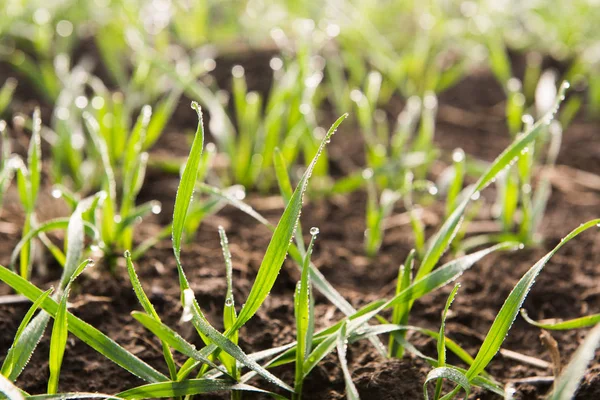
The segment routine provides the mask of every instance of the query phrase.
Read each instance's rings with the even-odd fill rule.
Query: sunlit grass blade
[[[434,381],[440,382],[444,379],[450,380],[456,384],[465,391],[465,398],[468,398],[470,393],[470,384],[464,373],[454,368],[442,366],[439,366],[429,372],[423,385],[424,397],[427,400],[429,400],[429,396],[427,386],[430,381]],[[449,394],[441,398],[445,400],[453,398],[454,396],[448,398]],[[436,393],[436,399],[439,394]],[[436,388],[437,391],[437,385]]]
[[[220,242],[225,263],[226,271],[226,280],[227,288],[223,314],[223,323],[226,330],[233,326],[237,317],[233,293],[233,284],[232,280],[233,268],[232,259],[227,236],[223,227],[219,225],[218,229],[220,238]],[[239,378],[235,359],[226,353],[222,355],[223,362],[231,374],[235,379]],[[231,337],[233,343],[238,344],[238,332],[234,332]]]
[[[454,211],[446,220],[434,237],[425,255],[416,275],[416,280],[429,273],[435,266],[451,242],[459,228],[463,217],[464,212],[471,198],[475,196],[483,189],[490,184],[497,175],[503,170],[515,162],[521,155],[522,150],[524,149],[543,132],[546,126],[551,122],[555,115],[569,85],[568,83],[564,82],[561,87],[553,108],[525,133],[521,136],[517,137],[515,141],[500,154],[472,188],[469,195],[456,207]]]
[[[346,325],[345,321],[340,331],[336,345],[337,349],[338,357],[340,362],[340,366],[342,370],[344,377],[346,389],[346,398],[349,400],[359,400],[360,398],[359,394],[352,380],[352,377],[348,367],[347,358],[347,346]]]
[[[414,265],[415,250],[413,248],[409,253],[403,265],[399,269],[395,293],[398,294],[410,286],[412,278],[412,273]],[[392,323],[396,324],[405,325],[408,323],[409,311],[409,303],[402,303],[393,307],[392,312]],[[399,346],[397,341],[390,337],[389,342],[389,356],[392,357],[403,358],[403,350],[401,346]],[[404,332],[399,333],[404,335]]]
[[[567,366],[555,382],[554,389],[547,400],[569,400],[573,398],[577,390],[579,383],[583,377],[590,361],[594,358],[595,350],[600,344],[600,325],[596,325],[587,335],[583,343],[580,345]]]
[[[548,261],[561,247],[582,232],[600,223],[600,219],[596,219],[583,224],[564,237],[559,244],[542,258],[526,273],[523,276],[515,286],[507,298],[504,304],[498,313],[487,335],[467,373],[467,377],[471,380],[480,374],[489,363],[498,351],[504,340],[517,315],[522,304],[534,283],[535,279]]]
[[[97,351],[121,367],[144,380],[151,382],[158,382],[168,380],[165,376],[129,352],[98,330],[72,314],[67,312],[67,322],[70,332],[89,345]],[[23,295],[33,301],[39,298],[43,293],[40,289],[18,275],[4,267],[0,265],[0,279],[11,287],[18,293]],[[56,315],[58,308],[58,303],[51,298],[47,298],[41,303],[41,308],[52,316]]]
[[[21,340],[23,333],[27,332],[26,329],[34,314],[40,306],[53,290],[54,289],[49,289],[39,296],[33,303],[20,324],[14,337],[13,342],[6,356],[2,365],[1,372],[2,375],[8,378],[10,377],[15,366],[24,365],[27,361],[17,361],[18,358],[26,356],[25,357],[29,358],[28,354],[30,354],[27,350],[22,348],[25,342],[26,344],[28,339]]]
[[[296,325],[296,334],[297,340],[296,355],[294,391],[295,390],[294,398],[299,400],[302,396],[302,391],[304,376],[303,367],[306,357],[312,346],[311,340],[313,336],[308,332],[310,331],[311,313],[310,284],[310,275],[309,277],[310,261],[315,239],[318,233],[318,229],[312,227],[311,232],[311,240],[305,255],[301,275],[301,279],[298,283],[294,298],[294,306]]]
[[[50,375],[48,379],[48,394],[54,394],[57,392],[61,368],[67,341],[68,333],[67,310],[67,302],[71,286],[74,280],[83,272],[85,268],[92,264],[92,260],[86,260],[79,265],[70,278],[62,296],[54,320],[50,344],[49,365]]]
[[[225,373],[226,371],[214,364],[212,361],[196,350],[195,346],[189,343],[178,334],[159,320],[158,320],[147,314],[135,311],[132,312],[132,316],[161,340],[177,351],[200,362],[208,365]]]
[[[166,382],[146,385],[124,391],[116,395],[120,398],[125,399],[167,398],[190,395],[203,394],[224,391],[243,391],[267,394],[279,399],[284,399],[284,397],[274,394],[265,390],[259,389],[249,385],[236,383],[230,381],[217,379],[204,379],[194,379],[177,382]]]
[[[537,321],[531,319],[525,309],[520,309],[521,315],[526,322],[539,328],[549,330],[565,330],[585,328],[593,326],[600,323],[600,314],[594,314],[569,320],[545,319],[547,320]]]
[[[81,399],[95,399],[118,400],[122,400],[122,398],[112,395],[101,393],[74,392],[73,392],[69,393],[47,394],[34,395],[25,397],[28,400],[58,400]]]
[[[442,314],[442,319],[437,341],[438,363],[438,368],[445,367],[446,363],[446,347],[445,324],[448,311],[453,301],[460,286],[457,282],[450,294],[448,298]],[[440,397],[442,386],[442,379],[437,379],[434,399],[436,400]],[[468,390],[461,384],[467,393],[468,398]],[[426,392],[425,397],[428,397]],[[456,383],[459,383],[454,380]]]
[[[346,114],[336,120],[331,127],[323,139],[315,156],[307,168],[291,198],[274,232],[249,295],[239,314],[234,327],[237,329],[245,324],[256,312],[265,300],[275,281],[288,251],[289,244],[295,230],[302,206],[303,195],[307,188],[309,179],[321,153],[338,127],[347,116]]]
[[[126,262],[127,269],[130,280],[131,283],[137,298],[144,311],[156,320],[160,322],[160,317],[144,291],[136,272],[132,261],[130,252],[126,251],[124,255]],[[166,362],[172,379],[175,379],[177,375],[176,365],[168,345],[169,344],[161,340],[164,357]]]
[[[13,250],[11,257],[11,267],[15,263],[23,246],[34,238],[43,233],[54,230],[67,229],[70,218],[59,218],[50,220],[44,222],[32,230],[19,241]],[[86,221],[83,222],[85,231],[93,240],[97,240],[99,237],[99,233],[93,225]],[[64,255],[61,254],[57,261],[63,265],[65,262]]]
[[[0,392],[9,400],[24,400],[24,397],[20,390],[8,379],[2,374],[0,374]]]

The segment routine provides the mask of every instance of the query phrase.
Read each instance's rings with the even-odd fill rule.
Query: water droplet
[[[373,170],[370,168],[366,168],[368,169],[363,170],[362,175],[363,179],[367,180],[372,178],[373,176]]]
[[[98,245],[94,244],[93,243],[90,247],[90,250],[95,253],[95,252],[99,252],[100,251],[100,247]]]
[[[245,72],[244,68],[240,65],[235,65],[232,69],[232,75],[236,78],[240,78],[244,76]]]
[[[156,215],[161,213],[162,209],[162,207],[160,203],[159,203],[152,205],[151,212]]]
[[[309,233],[313,236],[317,236],[320,232],[319,228],[317,227],[311,227]]]
[[[428,189],[428,193],[432,195],[436,195],[438,192],[438,190],[436,186],[430,186]]]
[[[456,163],[462,162],[463,161],[465,157],[465,153],[464,152],[461,148],[458,148],[454,150],[452,156],[452,160]]]
[[[518,249],[522,250],[522,248],[523,250],[525,246],[524,243],[520,243],[518,246]]]
[[[61,197],[62,197],[63,193],[62,190],[58,189],[59,188],[54,188],[51,193],[52,197],[57,199]]]
[[[115,223],[120,223],[122,220],[121,216],[119,215],[115,215],[113,219]]]
[[[234,303],[233,299],[230,297],[229,297],[225,300],[225,306],[227,307],[231,307],[235,304]]]
[[[475,201],[479,199],[480,197],[480,193],[481,192],[478,191],[474,192],[471,196],[471,200]]]
[[[124,255],[125,258],[129,258],[130,256],[131,255],[129,250],[125,250]]]

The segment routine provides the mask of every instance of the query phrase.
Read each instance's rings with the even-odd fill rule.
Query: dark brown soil
[[[577,169],[600,175],[600,145],[597,139],[599,125],[580,118],[566,131],[553,183],[553,194],[541,229],[544,239],[541,247],[491,255],[460,277],[461,287],[448,319],[447,334],[474,356],[499,309],[517,280],[567,233],[582,222],[599,216],[600,196],[595,177],[580,174]],[[399,224],[388,230],[380,253],[373,260],[363,254],[365,194],[355,193],[349,196],[308,201],[302,213],[303,227],[319,226],[320,232],[313,258],[316,266],[355,307],[393,293],[398,266],[410,251],[413,240],[410,226]],[[225,289],[225,271],[216,226],[223,225],[228,233],[234,266],[234,292],[238,305],[247,297],[270,237],[270,231],[239,210],[228,208],[206,220],[183,252],[183,264],[200,305],[212,323],[220,329]],[[492,160],[510,141],[501,117],[503,96],[501,90],[488,73],[477,72],[441,96],[436,141],[442,149],[450,151],[459,144],[470,156]],[[565,246],[546,266],[524,304],[532,318],[572,318],[597,312],[600,307],[600,236],[595,232],[586,232]],[[140,309],[123,267],[113,277],[99,265],[80,279],[71,297],[72,311],[162,372],[166,373],[159,342],[130,316],[131,311]],[[363,399],[422,399],[422,386],[429,367],[422,361],[408,354],[403,360],[380,358],[367,341],[350,346],[348,356],[354,381]],[[240,331],[240,346],[250,353],[294,341],[293,292],[300,273],[292,262],[287,260],[271,293],[260,312]],[[73,336],[69,337],[60,383],[60,391],[97,391],[113,393],[144,383],[110,362]],[[181,311],[176,268],[168,239],[152,248],[136,265],[141,281],[163,320],[195,345],[202,345],[194,331],[179,322]],[[331,354],[311,373],[304,386],[305,399],[344,399],[344,382],[336,356]],[[153,171],[146,180],[143,196],[164,202],[164,214],[141,225],[138,237],[148,236],[169,220],[178,178]],[[362,146],[356,126],[348,121],[330,143],[331,162],[341,171],[358,167],[346,160],[361,160]],[[517,318],[502,348],[548,361],[550,355],[539,339],[540,330]],[[0,262],[6,265],[19,235],[21,217],[15,190],[8,192],[0,222]],[[30,393],[45,393],[47,383],[49,338],[47,333],[17,383]],[[451,287],[446,287],[416,302],[410,324],[438,330],[441,310]],[[181,130],[195,127],[195,118],[185,99],[159,149],[183,157],[188,149]],[[541,369],[499,354],[487,370],[501,382],[527,377],[552,375],[551,369]],[[29,303],[0,306],[0,357],[4,357]],[[600,359],[596,354],[576,399],[600,399]],[[552,333],[565,364],[586,334],[585,330]],[[275,223],[283,210],[281,198],[252,195],[248,202]],[[318,327],[326,327],[336,321],[341,315],[319,294],[316,309]],[[42,220],[65,213],[64,207],[48,195],[48,184],[39,205]],[[549,388],[549,384],[517,384],[517,399],[541,399]],[[430,339],[409,332],[409,339],[426,354],[436,357],[436,344]],[[47,276],[34,275],[34,282],[44,289],[57,282],[60,270],[50,262]],[[428,234],[440,224],[442,206],[436,203],[428,207]],[[293,382],[293,367],[283,367],[273,371],[287,381]],[[399,112],[402,100],[392,99],[387,110],[394,116]],[[495,395],[477,390],[471,398],[496,399]],[[1,284],[0,295],[11,293],[8,286]],[[450,355],[449,362],[461,365],[460,361]],[[267,56],[259,58],[267,66]]]

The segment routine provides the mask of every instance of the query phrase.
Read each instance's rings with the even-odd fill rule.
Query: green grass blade
[[[231,253],[229,249],[228,239],[224,227],[220,226],[218,228],[221,246],[226,268],[226,280],[227,288],[223,314],[223,323],[226,330],[233,326],[237,317],[233,293],[232,270],[233,269]],[[229,354],[222,354],[222,360],[233,377],[238,378],[236,362]],[[234,332],[231,337],[233,343],[238,344],[238,332]]]
[[[213,327],[208,322],[200,312],[201,311],[194,297],[191,309],[192,315],[192,323],[196,329],[209,339],[210,342],[233,357],[243,365],[257,373],[270,382],[288,391],[293,392],[292,388],[280,379],[275,376],[246,355],[239,346],[232,342],[229,338],[218,331]],[[213,352],[213,348],[205,347],[201,352],[207,356]]]
[[[445,323],[448,311],[453,301],[460,286],[458,282],[454,287],[449,296],[442,314],[442,318],[440,330],[438,336],[437,342],[438,362],[438,368],[445,367],[446,363]],[[440,395],[442,387],[442,381],[443,380],[439,379],[436,384],[436,390],[434,399],[438,399]]]
[[[88,265],[92,264],[92,260],[87,260],[82,263],[77,268],[70,279],[61,298],[57,312],[55,316],[53,326],[50,344],[49,357],[49,366],[50,374],[48,380],[48,385],[47,394],[55,394],[58,390],[59,377],[67,341],[68,335],[67,310],[67,302],[71,286],[73,282],[83,271]]]
[[[244,391],[268,394],[277,398],[283,398],[283,397],[249,385],[232,383],[231,381],[215,379],[193,379],[177,382],[166,382],[146,385],[124,391],[116,395],[121,398],[126,399],[168,398],[181,396],[212,393],[222,391]]]
[[[126,251],[124,255],[126,262],[127,269],[130,280],[131,283],[137,298],[145,312],[160,322],[160,318],[154,307],[145,293],[137,275],[132,261],[130,252]],[[172,379],[175,379],[177,375],[176,365],[168,345],[166,342],[161,340],[165,362],[166,362]]]
[[[338,356],[340,362],[340,366],[342,370],[344,377],[346,389],[346,398],[349,400],[359,400],[360,397],[356,388],[352,380],[352,377],[348,367],[347,359],[346,354],[347,353],[346,324],[344,323],[341,328],[339,336],[336,344]]]
[[[522,277],[512,290],[501,309],[497,315],[473,363],[470,367],[467,373],[467,377],[471,380],[480,374],[489,363],[498,351],[518,313],[521,306],[533,284],[535,279],[548,261],[561,247],[582,232],[600,223],[600,219],[596,219],[581,225],[563,238],[559,244],[541,259],[526,273]]]
[[[59,400],[82,399],[95,399],[118,400],[122,400],[122,398],[116,396],[100,393],[72,392],[74,393],[45,394],[35,395],[26,397],[27,400]]]
[[[57,218],[46,221],[27,233],[17,244],[13,250],[11,257],[10,265],[13,266],[18,258],[20,251],[23,246],[34,238],[43,233],[54,230],[67,229],[70,218]],[[93,225],[86,221],[83,221],[84,227],[87,234],[95,241],[100,236],[98,231]],[[62,264],[64,264],[64,260]]]
[[[26,337],[22,342],[21,340],[22,336],[28,326],[34,314],[40,306],[53,290],[52,288],[51,288],[39,296],[34,302],[28,311],[20,324],[14,337],[13,342],[3,362],[1,370],[1,374],[6,377],[10,378],[13,370],[19,369],[19,365],[25,365],[27,361],[23,362],[16,361],[21,357],[25,356],[29,354],[27,350],[23,348],[24,343],[28,343]]]
[[[98,330],[70,313],[67,313],[67,320],[69,331],[103,355],[121,367],[144,380],[151,382],[158,382],[168,380],[165,376],[129,352]],[[33,301],[40,297],[43,292],[38,288],[18,275],[4,267],[0,265],[0,279],[11,287],[18,293],[23,295]],[[51,298],[46,298],[41,305],[42,309],[52,316],[55,316],[58,310],[58,303]]]
[[[41,170],[42,166],[41,153],[41,136],[40,136],[42,120],[41,119],[40,109],[36,107],[33,114],[33,119],[32,134],[28,154],[28,164],[30,188],[30,197],[29,204],[34,207],[38,195],[41,178]]]
[[[573,398],[580,382],[584,375],[589,363],[594,357],[595,350],[600,344],[600,325],[597,326],[589,332],[584,341],[579,347],[571,359],[569,363],[555,382],[554,389],[547,400],[569,400]]]
[[[433,269],[451,242],[459,228],[466,208],[472,197],[477,194],[492,182],[497,175],[506,168],[514,163],[521,155],[522,150],[540,135],[548,124],[552,121],[568,87],[568,83],[564,82],[561,87],[553,109],[543,117],[525,133],[514,141],[509,147],[504,150],[488,168],[472,188],[469,195],[458,205],[433,238],[432,243],[429,247],[418,270],[416,279],[421,278]]]
[[[442,366],[436,368],[429,372],[426,378],[425,382],[423,386],[424,396],[425,400],[429,400],[428,389],[427,387],[429,382],[435,380],[439,383],[442,379],[446,379],[452,381],[465,391],[465,398],[468,398],[470,391],[470,384],[464,373],[454,368]],[[445,395],[442,399],[446,399]]]
[[[0,392],[9,400],[24,400],[24,397],[20,390],[8,379],[4,375],[0,374]]]
[[[206,364],[225,373],[228,373],[226,371],[216,365],[201,353],[196,350],[195,346],[189,343],[178,334],[159,320],[158,320],[147,314],[136,311],[132,312],[132,316],[161,340],[168,344],[169,346],[183,354],[196,360]]]
[[[180,264],[180,260],[182,237],[185,226],[185,221],[190,204],[192,200],[203,149],[204,136],[204,132],[202,112],[200,107],[197,102],[192,102],[191,107],[198,113],[198,124],[188,159],[185,165],[176,196],[174,208],[172,241],[174,253],[178,267],[178,271],[180,276],[180,280],[185,280],[185,276]]]
[[[542,321],[535,321],[529,317],[525,309],[520,309],[521,316],[530,324],[542,329],[551,330],[565,330],[585,328],[593,326],[600,323],[600,313],[564,321],[562,320],[551,319]]]
[[[346,114],[336,120],[323,139],[316,154],[306,170],[288,204],[274,232],[260,267],[254,283],[245,304],[239,314],[234,326],[237,330],[242,326],[253,316],[263,303],[271,289],[276,279],[287,253],[289,245],[295,230],[302,206],[303,195],[307,188],[309,179],[321,153],[342,121],[348,116]]]

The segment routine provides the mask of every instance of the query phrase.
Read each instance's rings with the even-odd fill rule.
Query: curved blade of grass
[[[228,374],[223,368],[216,365],[209,359],[197,350],[196,350],[195,346],[189,343],[178,334],[162,322],[145,313],[135,311],[130,314],[146,328],[171,347],[183,354],[194,359],[210,366],[224,373]]]
[[[285,258],[299,218],[302,205],[303,195],[307,188],[309,179],[316,164],[323,150],[338,127],[347,116],[346,113],[335,121],[323,139],[316,154],[308,166],[290,200],[274,232],[263,259],[254,283],[246,301],[239,314],[234,327],[238,329],[246,323],[258,310],[268,295],[276,279]]]
[[[126,251],[124,255],[128,273],[133,289],[140,304],[147,314],[151,316],[156,320],[160,322],[160,318],[154,307],[145,293],[137,275],[132,261],[130,252]],[[168,367],[171,378],[174,379],[177,377],[177,372],[176,365],[168,345],[165,341],[161,340],[164,357]]]
[[[13,266],[19,255],[21,248],[27,243],[40,234],[43,233],[54,230],[67,229],[69,222],[69,218],[58,218],[46,221],[38,226],[38,227],[32,230],[19,241],[12,252],[11,257],[10,265]],[[86,233],[95,241],[99,237],[99,233],[93,225],[86,221],[83,222]]]
[[[0,393],[4,394],[8,400],[24,400],[24,397],[20,390],[8,379],[4,375],[0,374]]]
[[[122,398],[116,396],[100,393],[73,392],[75,393],[44,394],[36,395],[26,397],[27,400],[59,400],[82,399],[95,399],[118,400],[122,400]]]
[[[526,310],[521,308],[521,316],[530,324],[542,329],[551,330],[565,330],[585,328],[593,326],[600,323],[600,313],[564,321],[563,320],[549,319],[541,321],[536,321],[530,318]]]
[[[584,375],[589,363],[594,357],[595,350],[600,344],[600,325],[598,325],[589,332],[584,341],[577,350],[569,363],[555,382],[554,389],[547,400],[569,400],[573,398],[580,382]]]
[[[458,282],[454,287],[449,296],[442,314],[442,318],[440,330],[438,336],[437,342],[438,362],[438,368],[445,367],[446,363],[445,323],[448,311],[453,301],[460,286]],[[438,400],[441,393],[442,385],[442,379],[439,379],[436,384],[436,388],[435,395],[434,399]],[[428,398],[427,392],[425,388],[425,397]],[[468,396],[468,390],[465,388],[465,391],[467,391],[467,398]],[[464,387],[465,387],[461,383],[460,385]]]
[[[399,268],[396,287],[396,295],[411,285],[412,273],[414,266],[414,261],[416,250],[412,249],[409,253],[403,265]],[[395,324],[400,324],[405,325],[408,323],[409,311],[409,303],[402,303],[393,307],[392,312],[392,322]],[[394,356],[398,358],[403,358],[403,350],[394,339],[390,336],[388,348],[390,357]]]
[[[182,237],[184,230],[186,216],[192,200],[203,149],[204,135],[203,118],[201,109],[197,102],[192,102],[191,107],[197,112],[198,118],[198,125],[187,161],[185,165],[177,192],[174,207],[172,239],[174,253],[178,268],[180,283],[185,289],[189,287],[182,268],[180,257],[181,251]]]
[[[50,344],[49,357],[49,368],[50,374],[48,380],[48,394],[54,394],[57,392],[60,373],[68,336],[67,309],[67,302],[71,286],[74,280],[83,272],[85,268],[92,264],[92,260],[84,260],[77,268],[69,280],[60,301],[57,312],[55,316],[53,326]]]
[[[226,271],[226,281],[227,287],[226,296],[223,313],[223,318],[224,328],[228,329],[234,324],[237,317],[233,293],[232,270],[233,269],[231,253],[229,249],[228,239],[225,231],[223,227],[219,225],[218,230],[220,238],[220,243],[225,263]],[[237,366],[234,358],[227,354],[222,354],[222,361],[233,376],[237,379],[238,377]],[[233,332],[231,339],[233,343],[238,344],[238,332]]]
[[[535,279],[552,256],[565,244],[582,232],[600,223],[600,219],[595,219],[581,225],[563,238],[559,244],[541,259],[526,273],[522,277],[512,290],[501,309],[497,315],[473,363],[470,367],[467,373],[467,377],[471,380],[480,374],[489,363],[498,351],[515,319],[524,300],[534,283]]]
[[[423,386],[424,396],[425,400],[429,400],[428,388],[427,387],[429,382],[435,380],[440,383],[442,379],[447,379],[457,384],[461,388],[465,391],[465,398],[468,398],[470,391],[470,384],[464,373],[454,368],[442,366],[436,368],[429,372],[426,378],[425,382]],[[444,396],[442,399],[446,399],[448,397]]]
[[[165,382],[146,385],[124,391],[115,396],[125,399],[136,399],[176,397],[181,396],[211,393],[222,391],[244,391],[261,393],[270,395],[280,399],[286,399],[276,394],[244,384],[233,383],[230,381],[215,379],[201,379],[182,380],[178,382]]]
[[[452,213],[446,220],[442,226],[432,239],[432,243],[429,247],[417,272],[416,279],[421,278],[429,273],[435,266],[445,251],[452,241],[460,226],[464,212],[472,197],[488,186],[499,173],[507,167],[513,164],[521,155],[522,150],[540,135],[544,130],[546,125],[550,123],[554,117],[560,104],[564,98],[565,92],[569,86],[567,82],[563,82],[554,106],[552,110],[542,118],[525,133],[519,137],[507,148],[502,152],[479,179],[462,202],[458,204]]]
[[[16,365],[18,370],[20,365],[25,365],[32,353],[23,347],[28,341],[26,337],[23,337],[23,341],[21,341],[23,333],[30,333],[31,332],[26,330],[34,314],[40,306],[53,290],[52,288],[51,288],[40,295],[34,302],[26,314],[19,326],[13,340],[13,343],[10,348],[2,365],[1,374],[6,377],[10,378]],[[21,361],[16,361],[22,357],[26,357],[26,359]]]
[[[240,347],[231,341],[228,337],[221,333],[209,324],[207,320],[200,313],[200,309],[195,299],[191,308],[192,316],[192,322],[195,328],[207,337],[214,346],[208,346],[201,350],[201,353],[207,356],[211,354],[216,350],[215,346],[229,354],[243,365],[257,373],[270,382],[288,391],[293,392],[292,388],[280,379],[276,377],[245,354]]]
[[[69,331],[103,355],[121,367],[144,380],[151,382],[158,382],[168,380],[165,376],[129,352],[98,330],[72,314],[67,312],[67,320]],[[38,288],[18,275],[4,267],[0,265],[0,279],[11,287],[18,293],[23,295],[33,301],[40,297],[43,292]],[[41,305],[42,309],[52,316],[56,315],[58,308],[57,302],[51,298],[46,298]]]
[[[295,377],[294,388],[296,397],[301,399],[304,376],[303,367],[308,352],[310,352],[312,335],[309,335],[311,316],[311,308],[309,271],[310,267],[310,259],[313,250],[316,234],[312,237],[305,255],[301,275],[301,279],[297,285],[297,289],[294,295],[294,309],[295,313],[297,342],[296,351]]]
[[[360,398],[357,390],[352,380],[352,377],[348,367],[347,359],[346,355],[347,351],[347,346],[346,323],[344,322],[341,329],[336,343],[337,351],[340,363],[344,377],[346,389],[346,396],[348,400],[359,400]]]

